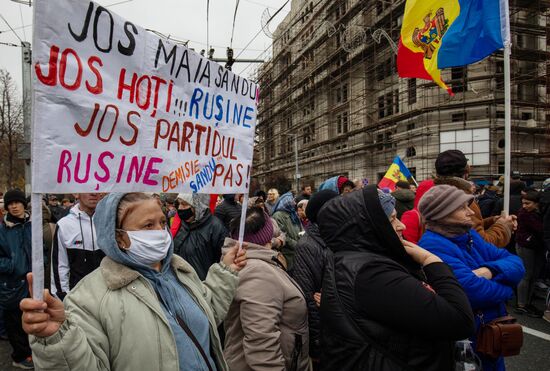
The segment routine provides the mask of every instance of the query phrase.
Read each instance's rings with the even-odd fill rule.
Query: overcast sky
[[[105,6],[113,5],[109,7],[111,11],[142,27],[152,29],[181,40],[190,40],[189,47],[199,50],[206,49],[207,35],[206,8],[207,0],[133,0],[129,1],[117,0],[97,0],[96,2]],[[233,40],[236,57],[261,29],[261,17],[267,7],[272,15],[286,0],[240,0]],[[230,43],[232,26],[236,0],[210,0],[209,33],[210,43],[216,50],[214,57],[225,57],[226,48]],[[21,39],[32,42],[32,7],[16,3],[10,0],[0,0],[0,12]],[[8,70],[14,77],[20,89],[21,85],[21,48],[0,44],[0,68]],[[271,39],[261,32],[242,54],[241,58],[265,59],[269,54],[263,51],[271,45]],[[0,42],[6,43],[21,44],[18,38],[0,17]],[[234,65],[233,71],[248,77],[254,70],[256,65],[238,63]],[[290,10],[290,2],[269,25],[269,30],[274,31],[277,25]]]

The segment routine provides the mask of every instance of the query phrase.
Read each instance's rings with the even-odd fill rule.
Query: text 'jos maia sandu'
[[[170,67],[170,75],[176,79],[180,78],[187,82],[198,83],[210,87],[214,85],[218,88],[255,100],[257,92],[255,83],[232,73],[220,65],[215,64],[213,68],[210,60],[195,55],[193,59],[198,60],[198,63],[190,63],[190,52],[187,48],[174,45],[159,39],[155,57],[154,67],[159,69],[159,61]],[[91,34],[96,50],[102,53],[109,53],[116,49],[121,55],[132,56],[137,48],[138,37],[140,30],[133,23],[126,21],[121,25],[117,25],[110,11],[101,5],[94,9],[94,2],[89,2],[85,17],[80,26],[77,21],[67,23],[68,31],[76,41],[83,42]],[[115,27],[122,27],[124,35],[119,40],[115,40]],[[215,77],[211,69],[216,68]]]

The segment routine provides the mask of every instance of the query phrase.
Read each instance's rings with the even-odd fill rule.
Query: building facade
[[[469,158],[474,178],[497,179],[504,171],[504,68],[502,51],[495,53],[483,61],[466,67],[448,69],[442,72],[443,80],[453,89],[454,97],[430,81],[398,78],[396,64],[396,44],[399,39],[405,1],[315,0],[293,0],[290,12],[273,34],[272,57],[257,70],[260,92],[256,146],[253,175],[260,183],[270,185],[271,179],[285,177],[291,180],[295,177],[295,138],[297,145],[299,171],[302,184],[311,184],[316,188],[324,180],[337,174],[376,182],[381,178],[396,155],[400,156],[418,180],[427,179],[434,171],[434,162],[439,152],[451,148],[461,149]],[[548,63],[550,47],[550,0],[511,0],[512,60],[512,170],[520,171],[526,179],[539,180],[550,174],[550,117]]]

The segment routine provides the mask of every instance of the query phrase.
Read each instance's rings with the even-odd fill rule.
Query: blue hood
[[[141,272],[142,270],[153,271],[151,267],[136,262],[128,257],[128,255],[119,248],[115,237],[117,208],[121,200],[127,193],[110,193],[99,202],[96,208],[93,220],[97,234],[97,241],[100,248],[107,256],[116,262],[135,269]],[[173,254],[173,240],[168,253],[162,263],[163,271],[169,268],[170,264],[163,264],[167,261],[170,262]]]
[[[319,187],[319,191],[324,190],[326,189],[331,190],[339,194],[340,194],[337,183],[339,176],[335,176],[333,177],[328,179],[322,183]]]

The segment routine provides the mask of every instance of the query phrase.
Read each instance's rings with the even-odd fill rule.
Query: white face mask
[[[151,265],[159,262],[166,257],[171,244],[171,235],[167,230],[163,229],[164,230],[150,230],[126,231],[129,237],[131,243],[129,249],[125,250],[129,256],[131,258],[138,263],[150,266]]]

